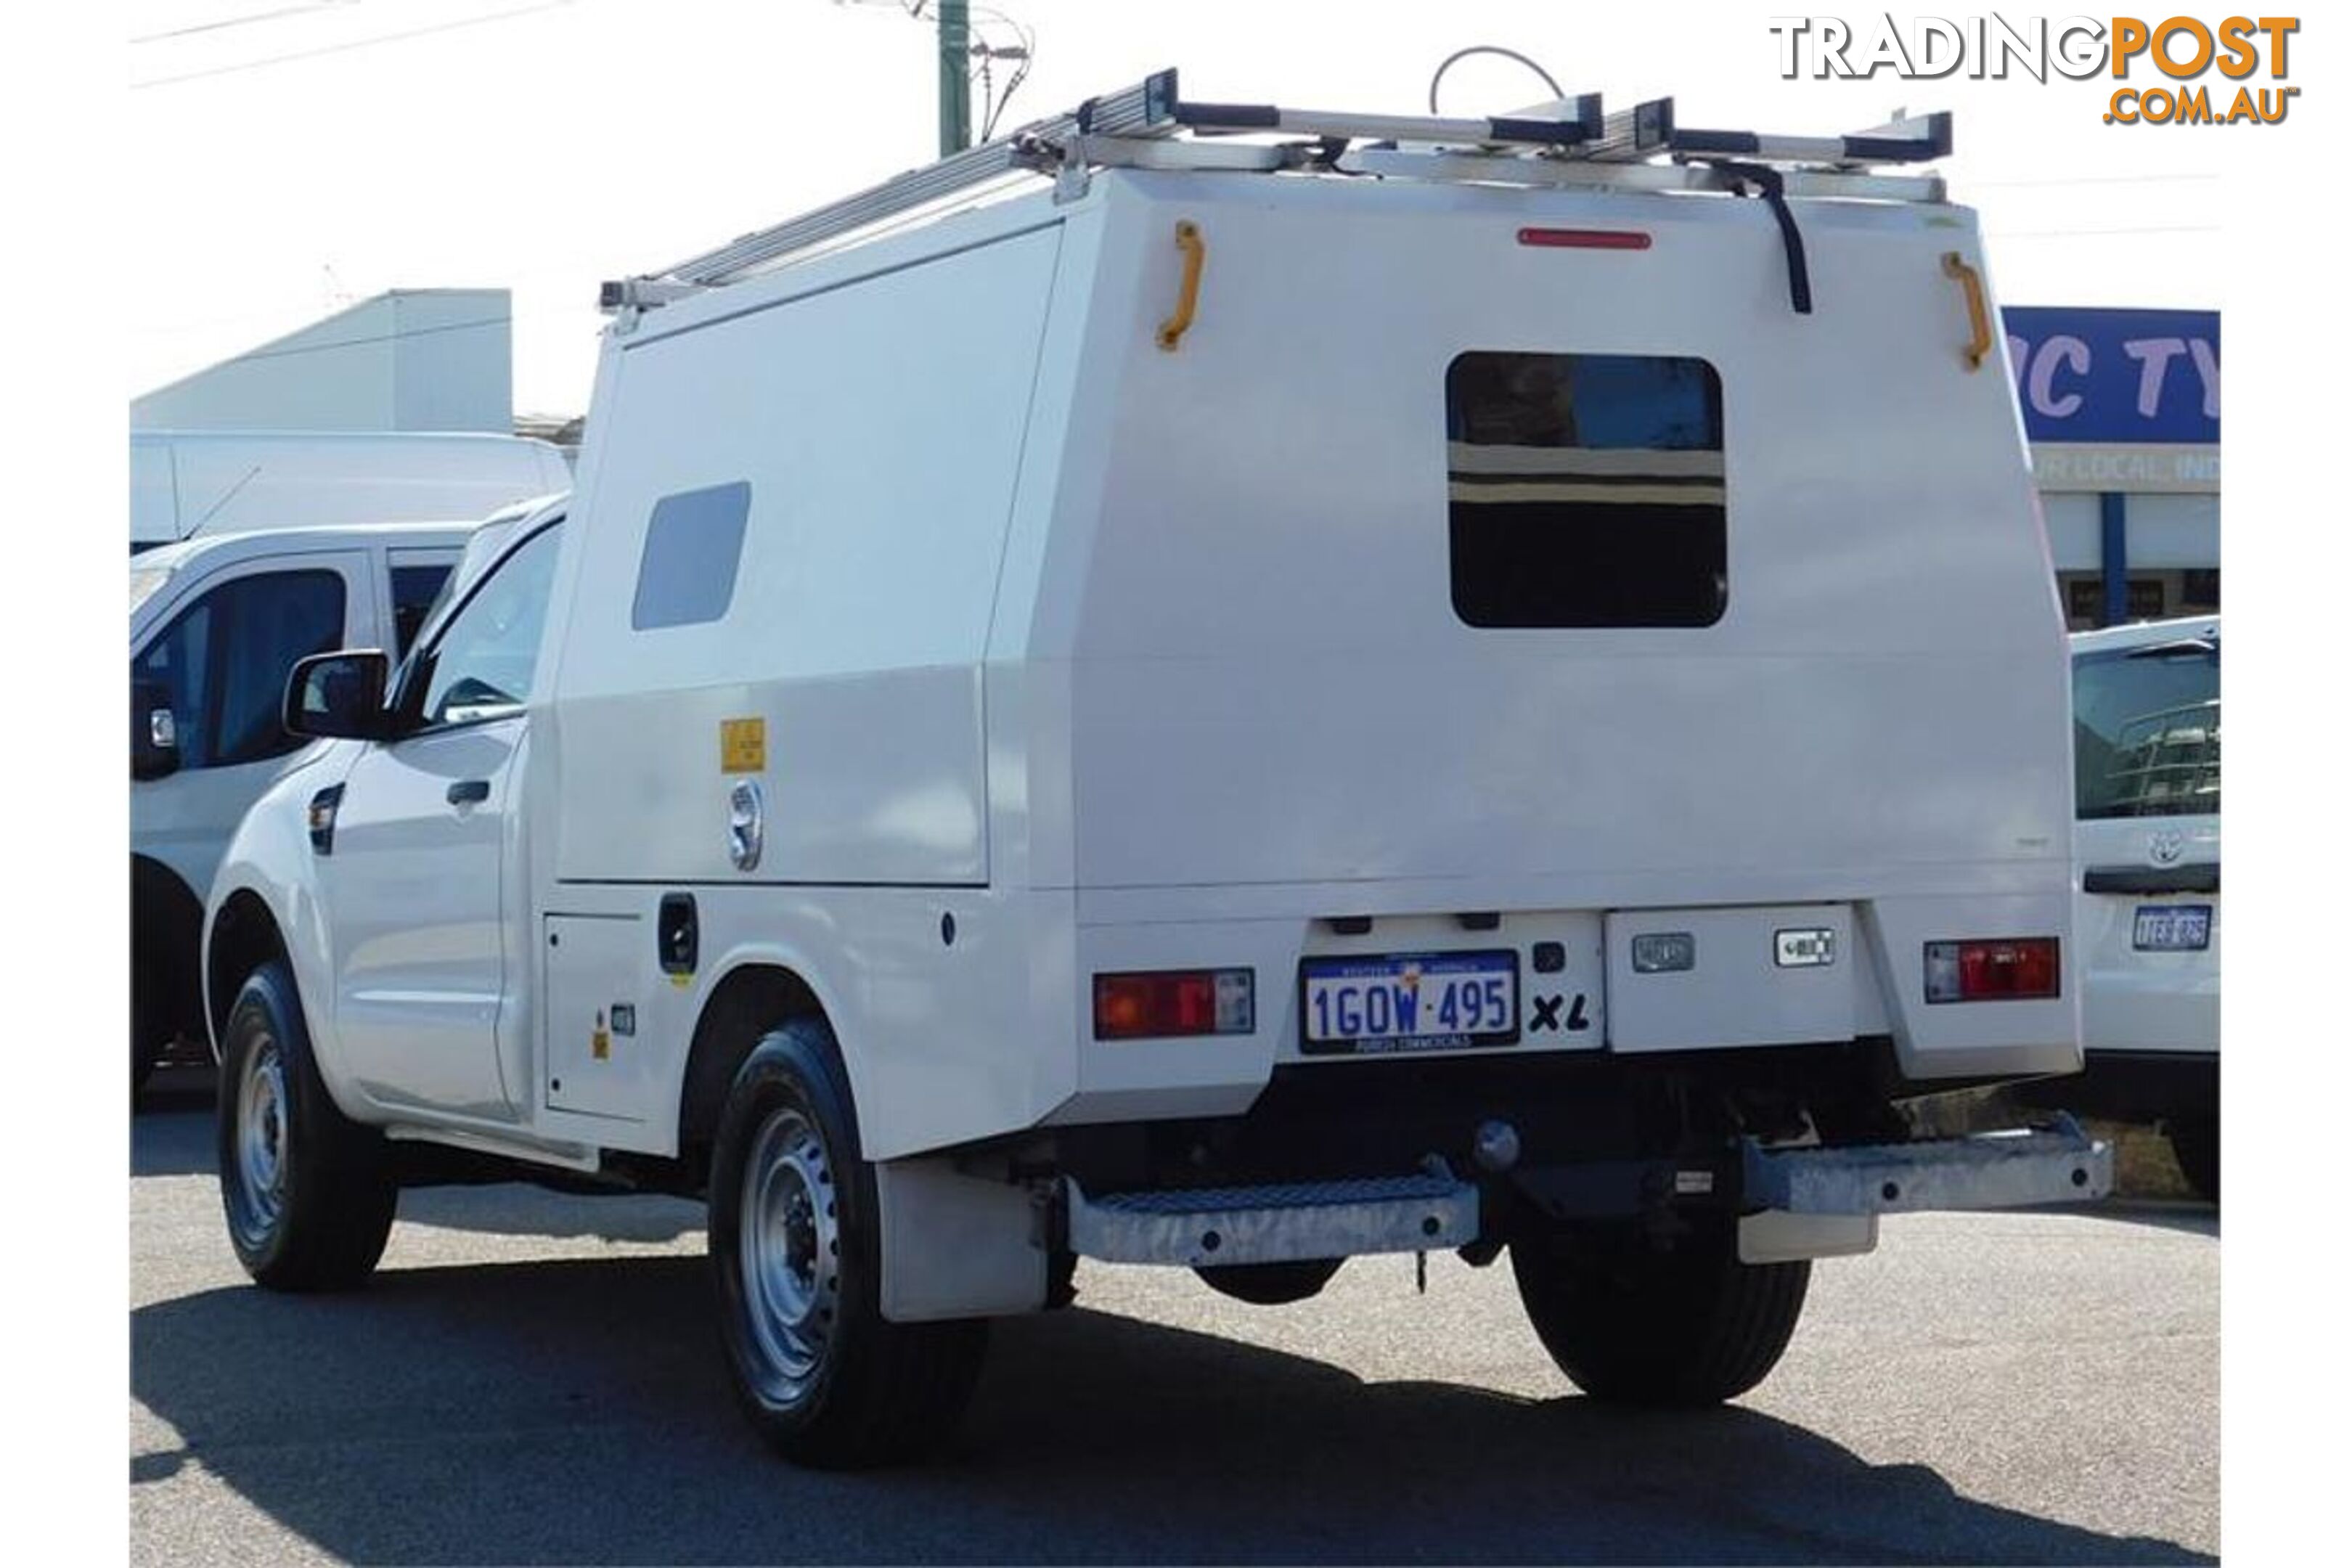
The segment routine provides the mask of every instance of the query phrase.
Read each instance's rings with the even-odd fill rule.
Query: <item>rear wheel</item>
[[[710,1252],[725,1344],[740,1404],[770,1446],[795,1462],[824,1468],[863,1467],[918,1458],[950,1436],[977,1380],[987,1340],[985,1320],[894,1324],[879,1311],[881,1240],[873,1167],[860,1157],[853,1115],[830,1031],[819,1021],[803,1018],[766,1036],[740,1068],[722,1112],[710,1178]]]
[[[2166,1134],[2182,1173],[2199,1196],[2218,1205],[2220,1199],[2220,1152],[2221,1135],[2218,1110],[2168,1121]]]
[[[224,1031],[216,1118],[219,1177],[230,1238],[241,1264],[257,1283],[276,1290],[324,1290],[355,1287],[374,1268],[385,1245],[398,1197],[380,1131],[352,1121],[333,1104],[318,1075],[293,982],[283,963],[273,960],[251,974],[238,994]]]
[[[1710,1227],[1669,1253],[1597,1251],[1570,1247],[1549,1235],[1512,1243],[1512,1266],[1526,1310],[1546,1349],[1565,1374],[1583,1392],[1598,1399],[1646,1405],[1703,1405],[1730,1399],[1759,1384],[1782,1356],[1801,1314],[1811,1271],[1807,1261],[1747,1266],[1737,1259],[1735,1232],[1728,1226]]]
[[[1312,1260],[1199,1267],[1194,1271],[1202,1281],[1222,1295],[1253,1305],[1286,1305],[1310,1299],[1322,1291],[1346,1259]]]

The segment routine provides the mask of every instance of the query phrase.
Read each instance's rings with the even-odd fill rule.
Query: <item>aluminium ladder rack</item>
[[[1783,195],[1940,203],[1940,179],[1873,175],[1872,165],[1920,163],[1949,154],[1951,116],[1937,112],[1839,137],[1795,137],[1679,127],[1670,97],[1604,115],[1601,94],[1585,94],[1505,117],[1455,118],[1339,113],[1181,100],[1173,68],[1084,104],[648,275],[604,284],[600,303],[606,311],[635,311],[728,284],[885,223],[1022,175],[1053,176],[1063,193],[1082,192],[1087,170],[1100,167],[1337,173],[1426,180],[1654,190],[1761,191],[1796,246]],[[1303,140],[1270,144],[1231,140],[1269,134]]]

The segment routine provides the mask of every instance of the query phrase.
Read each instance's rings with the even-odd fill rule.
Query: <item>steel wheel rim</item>
[[[739,1267],[756,1383],[764,1395],[782,1404],[794,1401],[806,1392],[821,1370],[834,1332],[838,1299],[839,1242],[834,1179],[824,1142],[807,1118],[796,1110],[783,1109],[772,1113],[758,1131],[742,1177]]]
[[[234,1153],[237,1174],[236,1215],[241,1234],[252,1244],[265,1239],[275,1228],[283,1207],[287,1163],[287,1095],[283,1059],[273,1036],[257,1034],[246,1058],[236,1089]]]

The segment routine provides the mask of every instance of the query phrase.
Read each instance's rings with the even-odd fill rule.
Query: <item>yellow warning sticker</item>
[[[601,1061],[610,1059],[610,1036],[605,1024],[605,1015],[600,1008],[596,1013],[591,1041],[591,1049],[593,1059]]]
[[[763,773],[766,769],[765,724],[762,716],[724,719],[720,723],[720,747],[722,773]]]

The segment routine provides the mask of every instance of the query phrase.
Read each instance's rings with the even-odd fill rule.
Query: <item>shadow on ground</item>
[[[215,1079],[211,1068],[174,1066],[162,1068],[133,1098],[131,1110],[131,1173],[133,1177],[211,1174],[216,1170],[214,1144]]]
[[[920,1468],[846,1477],[798,1471],[767,1456],[733,1414],[713,1342],[703,1260],[653,1258],[394,1270],[351,1297],[296,1299],[236,1287],[159,1303],[132,1314],[133,1394],[182,1435],[184,1449],[133,1459],[133,1489],[195,1463],[334,1556],[370,1562],[911,1561],[1778,1562],[2177,1563],[2211,1560],[2153,1539],[2110,1536],[1965,1499],[1923,1466],[1873,1466],[1814,1434],[1742,1407],[1673,1415],[1608,1411],[1571,1395],[1535,1403],[1464,1385],[1363,1383],[1327,1363],[1081,1309],[1003,1323],[971,1417],[947,1458]]]

